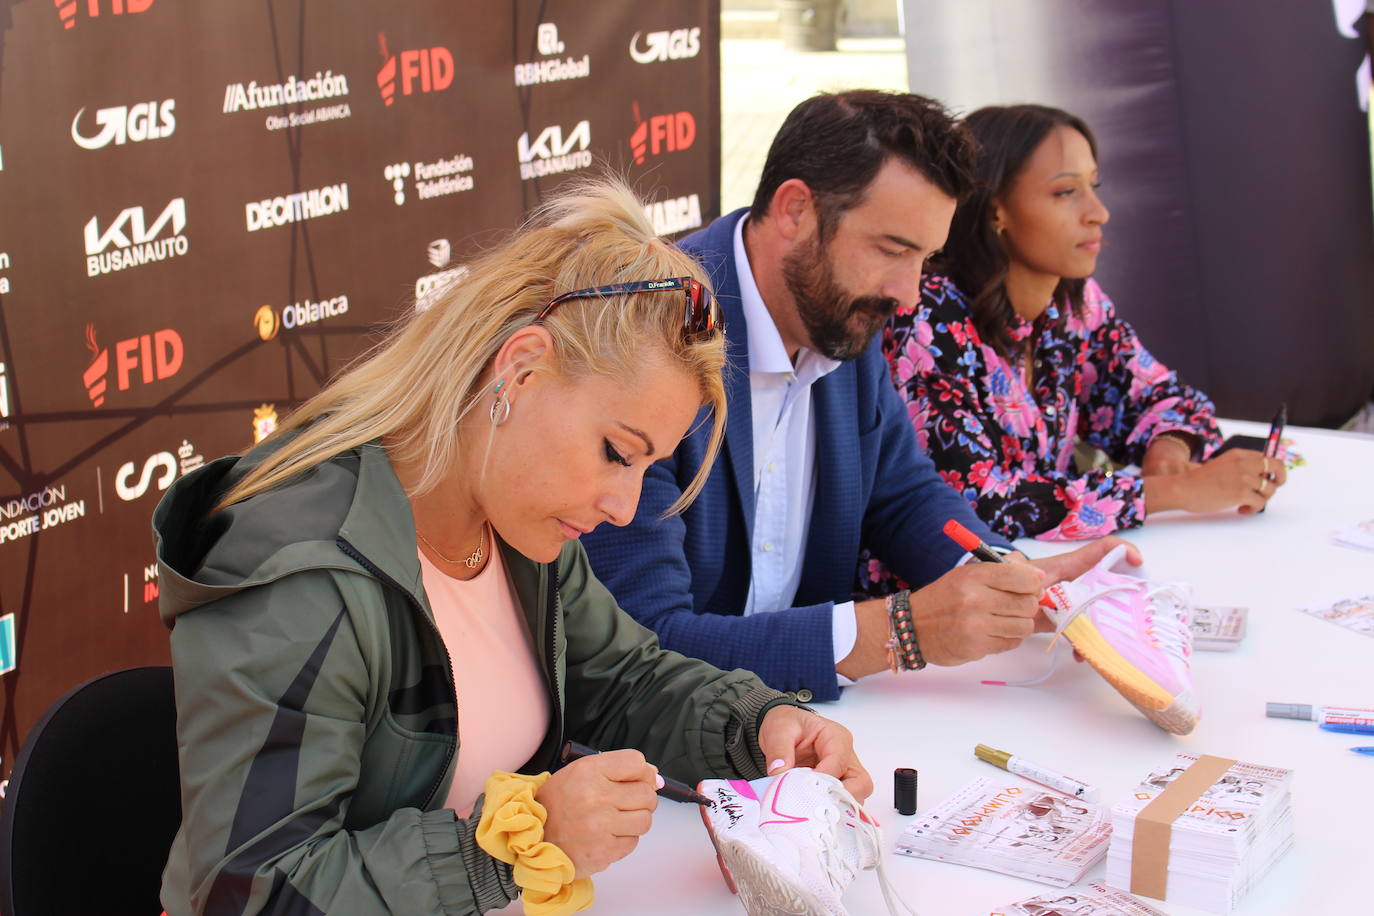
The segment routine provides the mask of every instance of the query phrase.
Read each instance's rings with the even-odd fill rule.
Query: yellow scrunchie
[[[547,772],[532,776],[495,770],[485,783],[485,799],[475,838],[480,848],[492,857],[514,866],[513,879],[522,890],[525,916],[564,916],[590,907],[594,898],[591,878],[574,879],[575,869],[568,855],[556,846],[542,839],[548,810],[534,798],[535,792],[551,775]]]

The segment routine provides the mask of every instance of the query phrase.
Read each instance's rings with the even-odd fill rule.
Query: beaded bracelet
[[[891,638],[888,644],[888,653],[891,670],[895,672],[899,670],[920,670],[927,664],[920,650],[915,630],[909,602],[910,590],[901,590],[887,597]]]

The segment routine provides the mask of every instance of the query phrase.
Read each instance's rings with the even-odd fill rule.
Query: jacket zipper
[[[380,580],[405,595],[417,615],[427,624],[442,652],[448,676],[446,684],[454,711],[454,731],[447,745],[444,766],[427,793],[424,810],[428,810],[456,754],[458,735],[458,707],[451,659],[437,626],[425,612],[423,607],[409,591],[379,569],[343,538],[339,538],[335,541],[342,551],[361,565]]]
[[[553,747],[555,760],[550,767],[556,766],[558,754],[564,740],[564,726],[562,684],[556,668],[557,639],[561,610],[561,590],[555,561],[547,565],[553,586],[549,601],[549,638],[546,652],[549,677],[553,688],[554,712],[554,727],[557,740]]]

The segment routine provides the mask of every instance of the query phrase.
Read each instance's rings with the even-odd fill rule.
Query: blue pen
[[[1350,750],[1357,753],[1370,756],[1374,756],[1374,746],[1362,746],[1360,747],[1352,747]]]

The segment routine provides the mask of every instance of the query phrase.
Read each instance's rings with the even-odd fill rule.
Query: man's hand
[[[871,794],[874,788],[872,779],[855,754],[852,735],[843,725],[797,707],[780,705],[768,710],[759,729],[758,742],[767,762],[768,775],[774,775],[793,766],[806,766],[839,779],[860,803]]]
[[[910,594],[910,603],[917,640],[925,660],[931,665],[953,666],[1017,647],[1033,631],[1039,595],[1047,583],[1045,575],[1036,565],[1023,563],[989,563],[971,562],[950,571],[929,585]]]
[[[561,849],[572,861],[578,878],[588,877],[605,869],[631,852],[642,835],[648,832],[658,800],[656,789],[662,785],[656,769],[635,749],[622,749],[577,759],[558,770],[536,791],[536,798],[547,810],[543,839]]]

